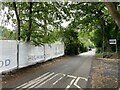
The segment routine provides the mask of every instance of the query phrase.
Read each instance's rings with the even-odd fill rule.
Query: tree
[[[15,31],[12,31],[3,26],[0,26],[0,39],[5,40],[3,39],[8,40],[12,40],[16,39],[16,35]]]
[[[18,30],[18,39],[20,42],[20,20],[19,15],[17,11],[18,11],[16,6],[16,2],[14,0],[13,5],[15,12],[17,20],[17,24],[18,28],[17,26]]]
[[[100,3],[98,2],[94,3],[78,2],[80,3],[74,2],[67,2],[63,3],[57,2],[15,2],[16,5],[20,21],[20,30],[21,35],[20,36],[22,41],[28,41],[32,42],[36,45],[39,45],[43,43],[50,43],[54,42],[58,40],[62,40],[63,39],[66,44],[65,46],[68,48],[70,48],[66,46],[70,46],[70,47],[74,46],[76,47],[76,45],[80,44],[82,47],[87,46],[87,42],[89,37],[86,35],[90,35],[91,32],[95,30],[94,37],[92,37],[93,40],[96,45],[96,46],[100,46],[101,49],[102,45],[97,45],[98,43],[102,44],[101,41],[105,41],[101,39],[105,39],[107,42],[107,39],[111,37],[107,32],[112,33],[111,29],[113,32],[117,31],[117,27],[115,30],[115,26],[114,23],[110,23],[114,21],[112,21],[110,16],[108,12],[108,10],[106,10],[105,5],[104,3]],[[69,22],[68,26],[64,28],[63,29],[61,25],[64,21]],[[6,4],[7,8],[8,6],[10,10],[14,10],[15,12],[15,8],[10,5],[11,3]],[[104,38],[98,37],[103,35],[98,35],[98,33],[103,33],[104,30]],[[85,32],[85,36],[84,34],[82,37],[81,32]],[[101,38],[98,41],[93,39],[95,37],[96,39]],[[83,36],[86,40],[84,41],[82,40]],[[75,48],[78,52],[79,51],[78,48]],[[8,17],[10,14],[9,12]],[[17,24],[19,23],[14,22]]]
[[[31,33],[32,25],[32,17],[31,19],[32,15],[32,7],[33,3],[31,2],[29,2],[29,22],[28,26],[29,24],[28,28],[27,37],[27,42],[31,41],[30,40],[31,35],[32,31]]]
[[[120,28],[120,14],[116,9],[112,2],[105,2],[105,4],[107,7],[111,15],[115,21],[119,28]]]
[[[8,13],[6,13],[9,18],[13,20],[13,17],[11,17],[12,13],[10,12],[14,10],[16,15],[16,20],[17,22],[12,21],[18,26],[18,34],[19,38],[18,39],[19,41],[21,36],[21,40],[34,42],[45,43],[52,42],[56,39],[54,38],[50,38],[50,36],[53,36],[52,33],[54,34],[56,33],[52,31],[57,29],[55,28],[61,27],[59,22],[55,22],[53,21],[60,20],[59,18],[62,18],[61,14],[59,13],[58,8],[60,7],[59,3],[55,2],[47,3],[49,2],[37,2],[39,3],[33,2],[15,2],[11,3],[3,3],[4,5],[4,7],[8,7],[9,9]],[[51,25],[52,29],[48,28],[49,25],[50,27]]]

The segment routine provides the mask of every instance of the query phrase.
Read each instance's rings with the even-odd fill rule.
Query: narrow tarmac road
[[[32,88],[43,88],[52,89],[61,88],[67,90],[71,89],[69,88],[74,88],[82,90],[84,88],[88,88],[87,85],[88,80],[91,68],[92,60],[94,59],[95,51],[96,50],[91,50],[93,51],[86,52],[76,56],[72,56],[64,59],[67,59],[54,65],[48,66],[50,67],[44,67],[47,69],[39,70],[39,72],[35,73],[30,73],[32,74],[28,77],[27,75],[23,80],[17,80],[16,82],[12,83],[10,83],[8,87],[4,87],[7,88],[14,88],[11,90],[23,90],[21,89],[26,88],[27,90],[31,89],[32,90]]]

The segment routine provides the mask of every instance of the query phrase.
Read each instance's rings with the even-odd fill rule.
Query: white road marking
[[[85,79],[83,80],[88,81],[88,79],[83,77],[78,77],[81,79]]]
[[[54,72],[45,77],[41,79],[33,85],[28,88],[27,90],[30,90],[28,89],[33,88],[39,84],[43,81],[48,78],[54,74]]]
[[[67,75],[67,77],[76,78],[78,77],[76,77],[71,75]]]
[[[22,88],[26,87],[35,83],[34,81],[37,81],[45,76],[51,72],[48,72],[46,73],[41,76],[37,78],[27,82],[17,87],[14,89],[11,90],[16,90],[16,88],[18,89],[18,88]],[[20,89],[18,90],[22,90]]]
[[[57,83],[64,77],[65,77],[65,74],[63,74],[63,76],[58,79],[58,80],[53,83],[53,86]]]
[[[88,79],[83,77],[78,77],[78,78],[76,76],[72,76],[72,75],[67,75],[67,77],[75,78],[70,82],[70,84],[66,87],[66,90],[69,89],[73,83],[73,81],[75,86],[80,89],[83,89],[81,87],[77,85],[78,82],[79,81],[79,79],[84,79],[85,81],[88,81]],[[77,78],[77,79],[76,78]],[[75,79],[76,79],[76,80]],[[75,81],[75,82],[74,81]]]
[[[67,85],[66,90],[69,89],[77,77],[71,75],[67,75],[67,77],[74,78],[73,80],[72,78],[72,80],[68,86]]]
[[[71,86],[75,80],[76,79],[73,79],[68,86],[67,86],[65,90],[68,90]]]
[[[44,74],[37,78],[27,82],[19,86],[14,89],[11,90],[18,90],[16,89],[21,90],[23,89],[21,88],[27,88],[27,90],[29,90],[31,88],[38,88],[42,86],[44,84],[45,84],[52,79],[60,74],[63,76],[58,77],[60,78],[56,80],[51,86],[51,88],[56,84],[64,77],[66,76],[70,78],[73,78],[70,83],[71,84],[67,85],[66,90],[68,89],[73,85],[75,85],[77,88],[82,89],[81,87],[77,85],[79,80],[82,79],[86,81],[88,81],[88,79],[84,77],[80,77],[69,75],[64,74],[60,73],[55,74],[54,72],[52,73],[48,72]]]
[[[74,83],[74,84],[77,88],[82,89],[81,87],[77,85],[78,82],[80,78],[79,76]]]
[[[56,74],[50,78],[39,85],[34,88],[38,88],[47,82],[55,77],[61,73],[57,73],[59,74]]]

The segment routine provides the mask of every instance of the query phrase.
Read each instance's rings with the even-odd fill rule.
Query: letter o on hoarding
[[[4,62],[2,61],[0,61],[0,69],[4,64]]]
[[[10,64],[10,59],[6,59],[5,62],[5,66],[11,65]]]

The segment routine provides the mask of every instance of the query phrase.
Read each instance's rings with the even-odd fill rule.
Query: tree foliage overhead
[[[93,45],[92,40],[97,48],[101,48],[103,44],[101,43],[104,39],[105,49],[108,45],[108,39],[111,38],[117,38],[119,42],[120,37],[119,36],[120,32],[114,21],[111,17],[108,10],[105,5],[104,3],[96,2],[73,2],[69,1],[67,2],[14,2],[2,3],[3,5],[3,9],[8,6],[9,10],[7,14],[8,21],[12,20],[13,23],[17,26],[18,30],[17,29],[18,35],[18,40],[22,39],[21,40],[29,42],[30,41],[37,45],[44,43],[49,43],[57,41],[61,41],[61,40],[65,42],[66,49],[68,53],[70,52],[77,53],[81,52],[80,49],[83,48],[83,52],[86,47],[91,47],[91,43],[93,47]],[[114,3],[115,8],[119,7],[119,3]],[[63,27],[62,24],[66,24],[64,22],[68,23],[68,27]],[[111,46],[107,48],[112,48]],[[16,18],[13,17],[16,16]]]

